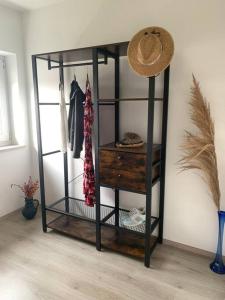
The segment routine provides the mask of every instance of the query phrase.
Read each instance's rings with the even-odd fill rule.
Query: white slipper
[[[145,208],[143,207],[139,208],[132,208],[129,213],[130,216],[136,214],[146,215],[145,214]]]
[[[143,208],[140,209],[134,208],[129,212],[128,216],[123,219],[123,222],[124,226],[130,227],[134,227],[145,223],[145,213]]]

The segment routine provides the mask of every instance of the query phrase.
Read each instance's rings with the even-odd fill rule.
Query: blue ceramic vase
[[[23,209],[22,210],[22,214],[24,217],[25,218],[29,220],[34,218],[37,212],[37,211],[39,204],[38,200],[31,198],[25,198],[25,205]]]
[[[211,270],[216,273],[221,274],[225,274],[225,266],[223,262],[223,240],[224,231],[225,219],[225,211],[218,211],[219,225],[218,243],[217,246],[217,252],[214,260],[210,265]]]

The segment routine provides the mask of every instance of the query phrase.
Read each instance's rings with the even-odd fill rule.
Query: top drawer
[[[122,170],[126,170],[131,172],[135,171],[136,172],[145,172],[146,166],[146,154],[133,153],[123,152],[125,151],[100,150],[100,168],[109,168]],[[160,151],[158,150],[153,152],[153,163],[158,160],[159,160],[160,156]]]

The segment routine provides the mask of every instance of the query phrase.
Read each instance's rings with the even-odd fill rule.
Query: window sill
[[[0,147],[0,153],[2,151],[6,151],[11,150],[18,149],[26,147],[26,145],[7,145],[9,146],[4,146]]]

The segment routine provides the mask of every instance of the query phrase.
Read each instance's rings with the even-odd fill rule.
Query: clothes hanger
[[[89,79],[88,73],[87,72],[86,85],[87,86],[90,84]]]
[[[87,67],[87,74],[86,83],[86,87],[90,86],[90,84],[88,72],[88,65]]]
[[[76,81],[76,76],[75,67],[74,70],[74,81]]]
[[[59,86],[59,91],[62,90],[62,75],[60,73]]]

